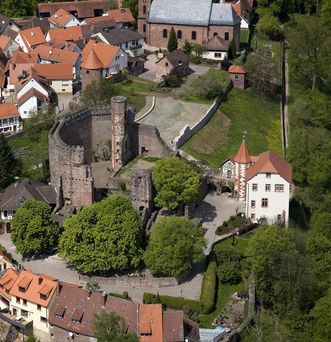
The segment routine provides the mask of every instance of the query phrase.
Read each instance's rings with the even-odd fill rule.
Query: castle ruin
[[[94,203],[95,190],[93,170],[91,166],[92,162],[111,160],[111,174],[115,175],[128,161],[139,155],[161,158],[169,155],[173,152],[162,139],[157,128],[153,126],[135,123],[133,107],[128,106],[126,97],[117,96],[112,98],[110,106],[95,108],[83,108],[69,117],[59,121],[54,125],[49,134],[49,155],[51,184],[55,187],[59,195],[57,205],[59,209],[64,205],[74,208],[79,208]],[[144,198],[139,198],[139,202],[144,202]],[[151,194],[147,190],[148,198]],[[146,203],[151,199],[147,198]]]

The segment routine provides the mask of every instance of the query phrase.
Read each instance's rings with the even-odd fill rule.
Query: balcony
[[[21,332],[25,334],[25,331],[28,330],[32,329],[32,325],[33,321],[31,318],[20,316],[21,315],[14,316],[9,312],[3,312],[6,310],[2,310],[1,312],[0,310],[0,319],[1,319],[14,326],[17,328],[19,328]]]

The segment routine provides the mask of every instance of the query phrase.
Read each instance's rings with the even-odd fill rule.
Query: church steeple
[[[234,155],[233,160],[238,163],[243,164],[247,164],[251,162],[251,160],[247,146],[245,140],[245,136],[244,134],[242,142],[236,154]]]

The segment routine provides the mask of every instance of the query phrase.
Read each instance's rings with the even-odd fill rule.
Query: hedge
[[[214,308],[215,302],[215,298],[217,282],[217,265],[216,261],[211,261],[213,262],[210,262],[204,275],[202,286],[201,294],[200,298],[200,302],[203,306],[203,312],[201,313],[207,314],[211,312]]]
[[[150,293],[144,293],[143,298],[143,302],[146,304],[150,304],[157,303],[159,299],[162,304],[168,308],[179,310],[182,310],[185,306],[190,308],[193,311],[198,313],[202,313],[203,309],[203,305],[200,302],[192,300],[186,299],[183,297],[177,297],[162,295],[158,296],[154,294]]]

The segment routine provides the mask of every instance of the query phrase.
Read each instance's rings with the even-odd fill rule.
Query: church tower
[[[252,162],[249,154],[247,146],[245,142],[245,138],[244,138],[241,145],[236,153],[233,158],[234,166],[234,175],[235,179],[234,190],[238,197],[239,201],[246,201],[246,172],[247,168],[251,166]]]
[[[147,43],[149,42],[149,31],[148,20],[151,7],[151,4],[152,0],[138,0],[138,27],[138,32],[144,36]]]

